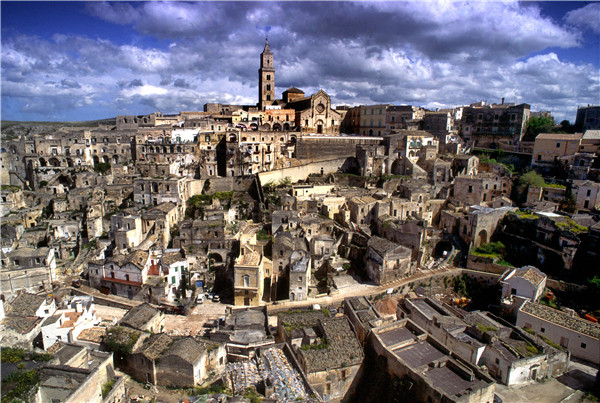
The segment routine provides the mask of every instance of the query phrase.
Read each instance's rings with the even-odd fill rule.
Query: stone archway
[[[51,158],[48,162],[50,166],[56,167],[60,167],[60,161],[56,158]]]
[[[486,230],[481,230],[478,234],[476,239],[475,242],[475,247],[480,246],[487,243],[488,241],[488,235]]]
[[[47,163],[45,159],[40,157],[39,162],[40,167],[46,167],[47,165]]]
[[[273,126],[273,131],[281,131],[282,127],[281,124],[277,123],[276,122]]]

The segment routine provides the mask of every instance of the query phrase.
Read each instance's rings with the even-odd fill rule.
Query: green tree
[[[530,186],[543,187],[545,184],[545,180],[541,175],[534,171],[529,171],[522,175],[521,175],[518,181],[518,186]]]
[[[526,133],[523,139],[525,141],[534,141],[536,136],[542,133],[546,133],[553,132],[554,126],[555,124],[553,118],[549,117],[534,117],[536,116],[530,118],[527,126]]]

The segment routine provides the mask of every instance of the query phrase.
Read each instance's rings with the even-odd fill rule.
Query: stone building
[[[266,106],[272,105],[275,100],[275,72],[273,60],[273,54],[269,46],[267,39],[265,45],[263,52],[261,54],[261,61],[259,71],[259,97],[258,108],[261,110],[265,110]]]
[[[40,381],[38,390],[33,401],[37,403],[58,401],[72,403],[82,402],[103,403],[119,403],[125,398],[125,378],[117,375],[113,368],[113,354],[89,349],[71,344],[61,343],[60,347],[52,360],[41,367],[39,374]],[[113,387],[106,393],[104,387],[109,381]]]
[[[266,258],[259,253],[249,250],[244,250],[242,254],[236,259],[234,267],[234,305],[238,306],[242,305],[247,306],[258,306],[263,299],[264,285],[264,261]]]
[[[359,341],[353,330],[349,320],[345,317],[330,318],[320,311],[307,311],[296,313],[281,313],[278,317],[278,340],[284,341],[293,346],[293,351],[312,388],[326,401],[338,401],[342,400],[350,388],[357,374],[364,355]]]
[[[386,126],[387,109],[393,105],[380,104],[382,105],[376,105],[360,106],[360,134],[367,136],[380,136],[388,134]]]
[[[388,283],[409,274],[410,270],[411,254],[410,249],[379,237],[375,236],[370,238],[367,244],[366,262],[365,269],[369,279],[379,285]]]
[[[41,332],[41,325],[43,320],[53,315],[56,310],[56,305],[54,300],[44,295],[37,295],[23,292],[20,293],[6,304],[2,306],[2,311],[3,317],[0,322],[0,334],[2,345],[32,349],[34,341]]]
[[[576,116],[575,125],[576,129],[582,131],[593,129],[600,129],[600,106],[588,105],[588,106],[578,107]]]
[[[30,292],[48,291],[52,289],[53,284],[56,279],[56,257],[54,248],[43,247],[39,248],[25,247],[20,247],[4,254],[2,252],[2,267],[0,271],[1,285],[2,291],[4,295],[13,295],[22,290]]]
[[[311,275],[311,260],[307,254],[302,251],[294,251],[290,257],[289,284],[289,301],[300,301],[307,300]]]
[[[323,90],[321,89],[314,94],[288,102],[285,106],[286,109],[293,109],[296,111],[295,120],[295,125],[301,128],[302,133],[331,134],[339,134],[342,120],[342,115],[337,111],[332,108],[331,97]]]
[[[551,133],[540,133],[535,139],[533,155],[531,162],[532,167],[542,169],[549,169],[558,162],[572,161],[575,154],[579,152],[581,140],[583,135],[580,133],[573,134]]]
[[[110,291],[112,294],[126,297],[130,299],[137,298],[142,298],[140,292],[148,277],[148,273],[151,263],[149,253],[145,251],[138,250],[126,255],[117,254],[102,261],[93,261],[88,263],[88,269],[90,284],[93,287]]]
[[[495,381],[475,366],[457,359],[456,355],[431,336],[409,319],[403,319],[380,327],[371,332],[369,339],[377,356],[385,357],[386,366],[378,370],[390,372],[393,378],[400,380],[408,384],[403,394],[404,398],[413,401],[449,402],[473,403],[493,401],[495,389]]]
[[[142,331],[146,331],[152,333],[161,333],[164,329],[164,324],[165,314],[161,311],[153,307],[147,303],[143,303],[131,309],[124,315],[119,322],[119,325]]]
[[[578,317],[575,313],[564,312],[541,304],[527,301],[519,309],[517,315],[517,326],[533,330],[533,331],[566,349],[570,352],[572,356],[596,364],[600,364],[600,325]]]
[[[526,266],[521,268],[511,268],[506,270],[498,280],[502,288],[502,297],[503,299],[518,297],[525,298],[536,303],[541,296],[545,289],[547,276],[539,270],[533,266]]]
[[[455,178],[452,200],[461,205],[469,206],[476,205],[480,205],[485,202],[489,202],[500,196],[509,196],[512,189],[512,181],[507,177],[485,172],[481,172],[476,175],[460,175]]]
[[[147,382],[156,385],[184,388],[197,386],[203,383],[211,371],[218,373],[224,371],[225,359],[225,345],[217,344],[189,336],[179,338],[170,336],[163,333],[157,334],[142,334],[141,341],[134,346],[130,354],[126,354],[120,362],[122,370],[141,382]]]
[[[526,104],[522,104],[506,103],[486,105],[484,101],[463,108],[462,120],[461,121],[462,130],[461,134],[463,138],[468,144],[472,144],[477,147],[488,148],[500,148],[504,145],[509,145],[518,144],[522,139],[525,133],[530,114],[530,105]]]

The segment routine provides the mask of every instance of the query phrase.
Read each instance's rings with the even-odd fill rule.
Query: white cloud
[[[581,8],[573,10],[567,13],[565,17],[566,22],[580,29],[589,29],[596,34],[600,34],[600,3],[596,2],[593,2]]]
[[[308,94],[322,88],[331,95],[335,104],[409,103],[434,107],[466,104],[480,100],[528,102],[535,108],[549,109],[572,120],[577,103],[598,103],[598,67],[582,63],[571,63],[559,57],[560,51],[549,52],[544,49],[580,46],[581,38],[571,27],[566,28],[541,15],[537,5],[518,2],[465,3],[445,2],[236,3],[216,2],[180,3],[121,3],[108,2],[86,4],[89,12],[113,23],[131,26],[140,33],[134,43],[116,44],[99,34],[97,38],[56,33],[50,39],[16,34],[2,37],[2,111],[23,111],[41,116],[45,102],[47,116],[59,113],[76,120],[78,113],[98,113],[100,117],[151,112],[157,108],[169,113],[185,110],[200,110],[205,102],[256,104],[257,71],[265,33],[270,24],[269,41],[275,54],[277,93],[295,85]],[[150,47],[140,34],[163,38]]]

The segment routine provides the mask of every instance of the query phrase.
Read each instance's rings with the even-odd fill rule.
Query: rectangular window
[[[174,276],[171,277],[172,284],[175,284],[176,282],[176,277]]]
[[[585,349],[586,347],[586,343],[581,343],[581,348]]]
[[[556,143],[556,148],[559,148],[560,147],[560,143]]]

